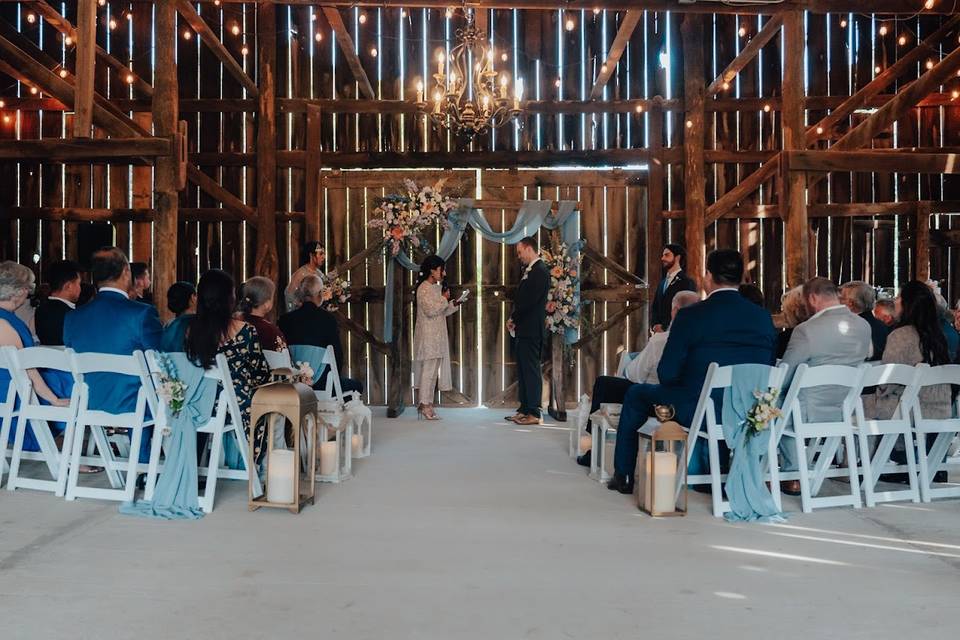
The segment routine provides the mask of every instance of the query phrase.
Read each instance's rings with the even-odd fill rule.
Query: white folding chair
[[[869,365],[864,364],[857,367],[838,365],[824,365],[813,367],[802,364],[796,368],[791,385],[791,403],[783,408],[784,412],[789,412],[789,419],[783,421],[785,425],[780,435],[792,440],[796,453],[798,468],[797,475],[800,482],[802,509],[804,513],[811,513],[813,508],[850,505],[856,508],[862,507],[853,433],[853,418],[863,386],[862,380]],[[801,394],[803,390],[823,386],[841,387],[847,390],[838,410],[840,415],[837,420],[815,422],[806,420],[803,415]],[[849,479],[849,492],[836,496],[819,496],[824,480],[839,475],[846,475]],[[848,457],[846,468],[831,468],[842,441],[845,445]],[[807,440],[814,440],[813,446],[808,445]],[[786,473],[781,472],[781,477],[788,477]]]
[[[14,419],[18,416],[17,393],[17,386],[13,378],[13,367],[6,353],[7,349],[12,349],[13,347],[0,348],[0,369],[7,371],[10,380],[6,393],[0,397],[0,448],[0,481],[8,469],[7,459],[10,451],[9,440],[9,432]]]
[[[319,425],[320,442],[321,450],[325,446],[329,447],[328,440],[332,434],[336,447],[336,470],[325,474],[318,469],[317,481],[337,483],[352,476],[352,440],[356,419],[345,413],[345,406],[347,401],[341,387],[339,372],[334,350],[326,347],[321,363],[321,367],[318,376],[327,370],[327,376],[322,388],[315,391],[318,404],[318,413],[322,419]],[[368,428],[364,438],[364,448],[369,447],[372,437],[372,419],[366,423]],[[324,456],[318,454],[318,460]],[[350,393],[354,397],[358,394]]]
[[[607,448],[614,444],[622,408],[621,403],[601,403],[599,409],[587,417],[592,426],[591,433],[591,463],[589,476],[601,483],[605,483],[611,478],[607,470]],[[639,356],[640,352],[630,352],[622,351],[619,361],[616,376],[622,378],[626,378],[626,370],[630,362]],[[579,451],[579,438],[583,433],[578,430],[578,442],[577,446]],[[583,430],[587,421],[583,421]],[[608,442],[612,437],[612,442]]]
[[[148,389],[141,383],[138,389],[135,405],[132,411],[118,413],[89,407],[90,387],[86,380],[87,374],[106,373],[129,376],[141,380],[142,353],[136,352],[131,355],[92,353],[73,353],[71,359],[74,378],[74,390],[79,389],[79,400],[66,499],[73,500],[79,497],[86,497],[127,502],[134,500],[138,471],[148,471],[148,465],[138,464],[140,446],[145,428],[153,424],[152,418],[146,418]],[[111,489],[79,486],[79,470],[84,437],[88,428],[95,442],[99,461],[95,463],[104,466]],[[129,453],[125,459],[114,454],[106,433],[106,428],[117,429],[128,429],[130,433]],[[119,474],[125,467],[125,473]]]
[[[199,496],[199,505],[204,512],[209,513],[213,510],[218,479],[248,480],[249,458],[248,443],[241,414],[234,390],[227,360],[223,354],[217,354],[215,366],[204,371],[204,377],[215,381],[220,385],[221,390],[212,414],[206,422],[197,428],[197,433],[209,434],[203,464],[198,467],[198,475],[207,477],[203,494]],[[144,497],[147,501],[153,498],[158,474],[162,468],[159,461],[168,413],[167,403],[155,395],[157,423],[154,433]],[[157,352],[149,351],[143,357],[144,385],[155,389],[161,374]],[[223,457],[223,441],[225,437],[235,439],[244,467],[238,470],[225,467]],[[254,497],[262,495],[259,477],[255,477]]]
[[[31,369],[48,369],[69,373],[71,369],[70,351],[42,347],[30,347],[22,349],[7,347],[5,353],[20,402],[19,415],[11,459],[7,488],[12,491],[18,488],[26,488],[50,492],[62,498],[66,485],[70,452],[75,431],[75,423],[78,407],[78,394],[75,387],[71,394],[70,403],[66,408],[42,404],[35,391],[33,383],[27,371]],[[39,460],[45,463],[50,480],[23,475],[22,460]],[[40,452],[24,452],[23,446],[28,424],[40,448]],[[65,424],[62,449],[58,447],[50,426],[50,422],[60,422]]]
[[[862,382],[863,388],[894,383],[903,387],[896,409],[889,419],[869,418],[865,416],[862,397],[857,399],[854,426],[854,434],[858,442],[862,472],[862,486],[867,507],[874,507],[877,503],[908,499],[915,503],[920,501],[917,480],[917,470],[912,431],[912,411],[918,395],[920,378],[928,365],[883,364],[870,367],[865,370]],[[876,491],[881,474],[902,471],[902,466],[890,461],[890,455],[897,442],[902,436],[905,448],[909,489],[894,491]],[[879,438],[875,451],[871,457],[870,437]],[[856,458],[852,450],[847,457],[849,465]]]
[[[933,487],[933,479],[940,470],[946,471],[951,462],[948,456],[951,444],[960,434],[960,397],[953,404],[953,417],[942,419],[925,418],[922,413],[922,407],[919,401],[913,404],[914,430],[919,460],[919,472],[918,477],[920,494],[923,502],[930,502],[933,498],[950,497],[960,497],[960,483],[938,488]],[[925,369],[920,377],[918,385],[919,391],[928,386],[945,384],[960,385],[960,365],[944,365]],[[935,435],[932,445],[927,447],[927,435]]]
[[[720,366],[716,363],[710,363],[688,433],[686,447],[687,463],[688,467],[699,439],[705,440],[708,447],[709,470],[708,474],[694,474],[687,477],[688,485],[711,484],[713,516],[720,517],[730,509],[729,502],[723,499],[722,489],[727,476],[721,472],[719,452],[719,444],[725,441],[722,420],[718,423],[716,407],[712,397],[713,391],[724,390],[732,385],[737,365]],[[768,471],[771,482],[772,497],[778,509],[782,508],[779,490],[778,468],[776,462],[777,438],[772,430],[768,443],[767,454],[764,464]],[[768,377],[764,388],[782,388],[788,369],[787,364],[768,368]],[[771,430],[776,425],[770,425]]]
[[[571,458],[576,458],[584,453],[581,449],[580,445],[581,439],[585,434],[586,425],[590,418],[590,408],[591,404],[589,395],[584,394],[581,397],[576,408],[568,413],[568,418],[571,422],[569,433],[569,442],[568,453]]]

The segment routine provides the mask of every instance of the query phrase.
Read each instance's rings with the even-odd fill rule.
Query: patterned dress
[[[270,370],[262,351],[256,330],[251,324],[244,324],[240,331],[229,341],[220,347],[218,351],[226,356],[229,366],[235,392],[245,425],[249,431],[250,413],[252,398],[258,387],[270,381]],[[265,428],[261,424],[254,434],[254,448],[256,459],[260,460],[264,450]]]

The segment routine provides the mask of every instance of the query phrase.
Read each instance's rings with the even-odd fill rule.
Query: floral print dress
[[[262,351],[256,329],[251,325],[246,323],[233,338],[220,347],[218,351],[226,356],[230,370],[232,381],[244,424],[249,434],[252,398],[258,387],[270,381],[271,372]],[[253,436],[255,459],[260,460],[264,451],[265,426],[260,424]]]

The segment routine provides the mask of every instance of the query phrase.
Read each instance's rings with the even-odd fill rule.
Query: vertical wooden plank
[[[167,156],[157,159],[155,172],[156,210],[155,234],[157,238],[153,279],[155,300],[162,319],[170,317],[166,303],[167,289],[176,279],[178,195],[177,190],[178,169],[176,156]],[[152,110],[155,136],[172,138],[176,133],[178,118],[178,91],[176,57],[176,15],[175,0],[158,0],[155,9],[156,40],[155,45],[156,66]]]
[[[322,194],[320,176],[321,160],[320,155],[322,114],[319,105],[307,105],[306,137],[305,205],[305,232],[306,240],[322,240],[320,211]]]
[[[97,0],[78,0],[77,32],[76,85],[74,110],[76,114],[74,121],[74,137],[90,138],[92,125],[95,58],[96,42]]]
[[[783,30],[785,50],[797,54],[785,56],[783,80],[782,142],[784,151],[805,149],[804,102],[804,73],[803,56],[799,54],[804,48],[804,36],[802,14],[796,10],[784,13]],[[809,236],[805,193],[806,185],[806,173],[788,170],[782,181],[783,193],[780,200],[784,204],[786,223],[785,239],[787,271],[787,287],[797,286],[807,280],[809,274],[808,259]]]
[[[931,204],[928,200],[916,203],[914,242],[914,279],[925,281],[930,278],[930,218]]]
[[[704,266],[704,217],[706,205],[705,199],[704,158],[704,98],[705,88],[703,54],[703,16],[694,14],[686,14],[682,23],[685,115],[683,139],[684,145],[685,243],[687,254],[687,271],[697,282],[702,277]]]
[[[276,238],[276,190],[277,168],[276,160],[277,138],[275,103],[276,31],[276,5],[268,0],[257,5],[257,28],[259,72],[258,81],[259,91],[257,137],[257,177],[258,183],[257,203],[258,225],[257,234],[256,273],[276,281],[279,276],[279,263]]]
[[[663,219],[665,168],[662,154],[663,146],[663,110],[660,100],[655,100],[649,116],[649,147],[651,151],[651,159],[649,173],[648,199],[649,201],[647,217],[645,278],[648,285],[653,286],[660,280],[662,268],[660,258],[664,241],[664,226]]]
[[[351,253],[355,253],[376,243],[381,239],[382,232],[378,229],[367,228],[365,222],[373,215],[377,198],[384,196],[390,185],[400,181],[393,177],[385,177],[385,188],[361,188],[351,189],[351,193],[359,196],[356,200],[351,196],[351,203],[357,202],[356,210],[351,206],[351,229],[360,233],[351,238],[351,247],[358,243]],[[374,351],[364,343],[360,343],[362,362],[361,366],[366,369],[371,401],[378,404],[387,404],[387,394],[394,383],[393,379],[387,379],[385,372],[387,362],[383,355]],[[367,302],[365,310],[366,326],[374,335],[383,336],[384,303],[380,301]],[[365,270],[366,286],[377,288],[386,287],[384,260],[376,256],[367,262]],[[410,311],[409,301],[399,295],[399,291],[394,303],[395,314],[402,314]],[[409,378],[401,382],[401,386],[409,386]],[[397,264],[396,271],[401,272],[407,271]],[[405,340],[403,345],[413,345]]]

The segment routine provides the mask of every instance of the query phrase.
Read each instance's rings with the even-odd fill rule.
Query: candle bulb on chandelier
[[[507,96],[507,91],[508,79],[506,74],[500,74],[500,80],[501,98],[506,100]]]
[[[438,62],[438,74],[441,75],[443,74],[443,71],[445,59],[444,52],[440,51],[437,56]]]
[[[515,86],[514,106],[514,110],[519,111],[520,107],[520,102],[522,98],[523,90],[523,79],[518,79]]]
[[[418,102],[423,102],[423,96],[424,86],[422,81],[418,79],[416,83],[417,99]]]

